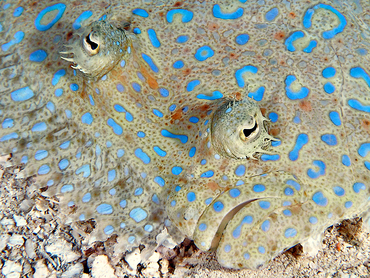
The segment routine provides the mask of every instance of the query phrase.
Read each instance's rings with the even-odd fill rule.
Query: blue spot
[[[133,10],[132,9],[132,13],[139,16],[146,18],[149,16],[148,12],[143,9],[138,8]]]
[[[162,116],[163,118],[163,113],[160,111],[156,109],[154,109],[152,110],[154,115],[161,118]]]
[[[245,173],[246,169],[245,165],[240,165],[236,168],[235,173],[237,176],[243,176]]]
[[[58,97],[62,96],[63,92],[64,91],[60,88],[59,88],[55,90],[55,96]]]
[[[57,71],[56,72],[53,77],[52,80],[52,85],[55,86],[57,85],[61,78],[62,77],[66,74],[66,71],[63,69],[61,69]],[[63,90],[61,89],[56,89],[59,90]]]
[[[137,136],[140,138],[144,138],[146,135],[144,132],[140,131],[138,133],[137,131]]]
[[[358,154],[362,157],[366,157],[367,155],[370,151],[370,143],[363,143],[358,150]]]
[[[262,231],[267,232],[269,230],[270,226],[270,222],[269,220],[265,220],[262,224],[261,227]]]
[[[148,232],[154,231],[153,230],[153,226],[148,224],[144,226],[144,230]]]
[[[178,60],[173,63],[173,67],[176,69],[180,69],[184,66],[184,62],[182,60]]]
[[[49,173],[50,169],[51,168],[47,165],[42,165],[38,170],[38,174],[41,175],[43,175]]]
[[[147,212],[141,208],[139,207],[132,209],[129,214],[132,219],[138,223],[145,219],[147,216]]]
[[[235,188],[229,190],[229,195],[233,198],[235,198],[239,196],[241,192],[240,191],[239,189]]]
[[[351,161],[348,155],[343,155],[342,158],[342,164],[348,167],[349,166],[351,165]]]
[[[249,260],[250,259],[250,255],[248,253],[244,253],[243,256],[245,260]],[[243,0],[238,0],[241,1]],[[245,0],[245,1],[246,1],[247,0]]]
[[[309,45],[304,49],[302,50],[307,53],[311,53],[316,46],[317,46],[317,41],[315,40],[311,40],[313,41],[310,41]]]
[[[273,155],[263,154],[262,156],[261,154],[261,160],[264,161],[276,161],[280,159],[280,155],[277,154]]]
[[[236,36],[235,40],[237,44],[242,45],[246,44],[249,40],[249,35],[247,34],[241,34],[237,36]]]
[[[48,152],[45,150],[40,150],[36,151],[35,155],[35,159],[37,160],[41,160],[47,157],[48,156]]]
[[[199,122],[199,118],[197,117],[193,117],[195,116],[191,117],[190,116],[189,121],[192,123],[198,123]]]
[[[298,191],[302,188],[301,187],[299,183],[293,180],[288,180],[287,179],[286,184],[292,186]]]
[[[69,162],[68,159],[63,159],[59,161],[58,165],[60,169],[60,170],[64,170],[65,169],[69,166]]]
[[[224,251],[227,253],[231,251],[231,246],[230,245],[226,245],[224,248]]]
[[[335,111],[333,111],[329,113],[329,116],[331,120],[336,126],[340,126],[341,124],[341,119],[339,113]]]
[[[205,204],[208,205],[212,202],[213,198],[209,198],[205,200]]]
[[[279,13],[279,10],[276,8],[274,8],[272,9],[266,13],[265,17],[267,21],[271,21],[274,20]]]
[[[28,87],[24,87],[22,88],[21,88],[12,92],[11,93],[11,98],[12,100],[17,102],[21,101],[25,101],[33,97],[34,95],[33,91]]]
[[[137,92],[140,92],[141,91],[141,87],[138,83],[134,82],[131,83],[133,89]]]
[[[361,103],[361,102],[355,99],[350,99],[349,101],[348,99],[348,104],[351,108],[361,111],[365,112],[370,113],[370,106],[366,106],[362,104]]]
[[[296,31],[287,38],[285,42],[286,49],[292,52],[294,52],[296,50],[293,44],[294,42],[295,41],[299,39],[304,37],[304,33],[301,31]]]
[[[18,7],[14,10],[13,15],[15,17],[19,17],[23,12],[24,8],[22,7]]]
[[[326,206],[328,203],[328,201],[326,197],[325,198],[323,194],[320,190],[319,192],[317,192],[313,195],[312,199],[317,205],[322,206]]]
[[[14,126],[14,120],[9,118],[8,118],[4,119],[4,120],[2,124],[2,127],[3,129],[8,128],[10,128]]]
[[[38,122],[40,123],[36,123],[32,128],[31,131],[35,132],[39,132],[44,131],[47,129],[47,126],[45,122]]]
[[[290,210],[284,210],[283,213],[285,216],[292,216],[292,214]]]
[[[122,127],[118,124],[111,118],[110,117],[107,121],[107,124],[111,127],[112,127],[113,130],[115,134],[120,135],[124,132],[123,131]]]
[[[287,229],[286,229],[284,234],[286,238],[290,238],[290,237],[292,238],[296,236],[297,235],[297,231],[293,228],[289,228]]]
[[[169,95],[169,91],[168,90],[163,88],[159,88],[159,91],[162,97],[168,97]]]
[[[73,83],[71,84],[70,85],[70,89],[73,91],[77,91],[79,88],[78,84]]]
[[[179,139],[181,143],[185,144],[188,140],[188,137],[185,135],[180,135],[174,134],[168,131],[163,129],[164,130],[161,130],[162,137],[163,136],[168,138],[172,138]]]
[[[289,187],[285,188],[284,193],[284,194],[288,196],[292,196],[294,194],[294,190],[292,188]]]
[[[37,50],[31,53],[29,57],[30,61],[35,62],[41,62],[45,60],[48,55],[45,50],[39,49],[41,50]]]
[[[333,93],[334,92],[336,88],[335,87],[331,82],[326,82],[328,83],[324,84],[324,88],[323,86],[325,92],[329,94]]]
[[[369,161],[365,161],[364,164],[367,169],[370,170],[370,162]]]
[[[260,246],[258,248],[258,252],[262,254],[264,254],[266,252],[264,247]]]
[[[268,116],[271,121],[271,122],[275,123],[278,119],[278,114],[274,112],[270,112]]]
[[[135,27],[133,30],[133,33],[136,34],[141,34],[141,30],[139,28]]]
[[[312,168],[308,169],[307,174],[310,178],[315,179],[319,177],[320,176],[324,175],[325,173],[326,166],[324,162],[319,160],[314,160],[313,163],[313,165],[319,167],[319,170],[315,172]]]
[[[154,146],[153,148],[156,153],[160,156],[162,157],[166,156],[166,152],[159,147],[158,146]]]
[[[247,216],[243,218],[242,223],[243,224],[251,224],[253,221],[253,217],[248,215]]]
[[[360,55],[362,56],[367,55],[368,51],[366,49],[362,48],[358,48],[357,50],[356,48],[356,52]]]
[[[353,186],[353,191],[354,189],[355,193],[360,193],[360,190],[365,190],[366,188],[366,186],[362,183],[356,182]]]
[[[212,96],[210,96],[203,94],[198,94],[197,97],[199,99],[212,100],[216,100],[222,98],[223,98],[223,94],[222,93],[218,91],[214,91],[213,93],[212,91]]]
[[[160,204],[159,199],[157,195],[158,194],[154,194],[152,197],[152,201],[157,204]]]
[[[172,174],[177,175],[178,175],[184,170],[179,166],[173,166],[171,170]]]
[[[256,74],[258,70],[257,67],[249,65],[247,65],[240,69],[235,72],[235,77],[237,81],[238,86],[242,88],[244,88],[245,84],[245,82],[243,78],[243,74],[247,72],[252,72],[250,73]]]
[[[266,188],[265,187],[263,184],[257,184],[253,186],[253,191],[257,193],[265,191]]]
[[[263,87],[259,87],[255,92],[252,92],[248,93],[248,97],[249,97],[257,101],[261,101],[263,98],[265,90],[265,87],[261,86]]]
[[[85,203],[90,201],[91,199],[91,193],[86,193],[82,198],[82,202],[84,202]]]
[[[183,9],[173,9],[175,10],[168,11],[166,17],[167,21],[170,23],[174,22],[173,21],[174,15],[178,14],[181,15],[181,19],[183,23],[186,23],[191,21],[193,17],[193,12]]]
[[[134,194],[136,196],[140,196],[143,192],[143,188],[140,187],[140,188],[135,189]]]
[[[329,67],[325,68],[322,72],[322,74],[324,78],[330,78],[335,76],[336,72],[335,68],[332,67]]]
[[[50,112],[54,113],[55,111],[55,106],[52,102],[48,102],[46,106],[46,107]]]
[[[217,18],[228,20],[231,19],[231,20],[240,18],[243,14],[244,10],[243,9],[239,7],[235,12],[230,13],[226,13],[222,12],[220,6],[217,4],[213,6],[213,16]]]
[[[109,190],[109,194],[113,196],[114,195],[116,194],[116,190],[117,189],[113,188]]]
[[[198,80],[194,80],[190,81],[187,85],[186,90],[189,92],[194,90],[194,88],[200,84],[200,81]]]
[[[207,45],[200,47],[196,52],[194,56],[195,56],[196,59],[200,61],[204,61],[209,58],[213,56],[214,55],[214,51],[208,46]]]
[[[184,35],[179,36],[176,40],[176,42],[180,43],[184,43],[188,41],[189,37],[188,39],[188,36]]]
[[[13,39],[9,42],[2,45],[2,47],[1,47],[3,51],[8,51],[10,47],[21,42],[23,40],[24,36],[24,32],[20,31],[19,31],[15,33],[13,37],[15,38]]]
[[[196,200],[196,194],[193,192],[188,192],[187,194],[187,198],[188,202],[192,202]]]
[[[272,147],[276,147],[281,145],[281,141],[272,141],[271,144]]]
[[[181,187],[177,185],[175,189],[176,192],[179,192],[181,189]]]
[[[155,65],[151,57],[143,53],[142,52],[142,57],[144,60],[155,73],[158,73],[159,71],[158,67]]]
[[[163,187],[165,185],[165,181],[162,177],[158,176],[157,175],[154,179],[154,183],[155,181],[159,186]]]
[[[209,170],[205,172],[200,175],[200,177],[205,178],[209,178],[213,176],[214,175],[214,171],[210,170]]]
[[[74,22],[72,25],[72,27],[76,30],[80,29],[81,27],[81,23],[91,17],[94,14],[90,11],[84,11]]]
[[[205,223],[201,223],[198,228],[200,231],[205,231],[207,229],[207,225]]]
[[[189,152],[189,157],[193,157],[194,156],[196,151],[196,147],[192,147]]]
[[[66,4],[59,3],[54,5],[53,5],[46,8],[41,11],[36,18],[34,23],[37,30],[42,31],[46,31],[50,29],[55,23],[59,21],[63,14],[66,8]],[[51,21],[49,15],[45,18],[50,22],[46,24],[41,24],[41,22],[46,14],[50,12],[56,11],[57,10],[58,11],[54,18]]]
[[[325,134],[321,136],[321,140],[325,142],[327,144],[331,146],[337,145],[337,139],[335,135],[331,134]]]
[[[125,200],[121,200],[119,203],[119,204],[121,208],[125,208],[127,204],[127,201]]]
[[[370,79],[369,75],[365,72],[365,70],[360,67],[355,67],[350,70],[350,75],[355,78],[360,78],[364,79],[364,80],[370,88]]]
[[[109,171],[108,172],[108,182],[109,182],[113,181],[116,177],[116,171],[117,170],[113,169]]]
[[[93,119],[92,115],[89,112],[85,113],[85,114],[81,116],[81,119],[82,123],[86,124],[91,125],[93,121]]]
[[[318,220],[316,217],[313,216],[309,218],[309,222],[312,224],[317,224]]]
[[[69,184],[65,185],[61,188],[61,193],[65,193],[73,191],[74,187],[73,189],[73,185]]]
[[[302,148],[304,145],[308,143],[308,138],[307,134],[299,134],[297,138],[295,146],[291,152],[289,154],[289,159],[293,161],[296,161],[299,157],[299,152]]]
[[[293,75],[288,75],[285,81],[286,86],[285,88],[287,97],[292,100],[302,99],[308,96],[309,92],[309,89],[305,87],[302,86],[302,87],[299,91],[295,92],[290,89],[291,84],[296,80],[296,77]]]
[[[161,44],[157,37],[156,33],[154,29],[148,29],[147,31],[149,38],[149,39],[154,47],[159,48]]]
[[[353,203],[351,201],[347,201],[345,204],[345,208],[349,208],[352,207]]]
[[[70,143],[69,139],[68,141],[63,142],[59,147],[62,149],[67,149],[69,147]]]
[[[116,87],[119,92],[124,92],[124,86],[121,84],[117,84]]]
[[[86,164],[77,169],[75,173],[77,174],[75,175],[80,175],[78,174],[83,173],[83,177],[85,178],[89,177],[91,173],[90,166],[89,164]]]
[[[114,231],[114,230],[113,226],[109,225],[104,228],[104,233],[107,235],[109,235],[113,233]]]
[[[127,121],[131,122],[133,119],[132,115],[124,109],[121,105],[116,104],[115,103],[114,108],[117,112],[123,113],[126,113],[125,117]]]
[[[200,165],[204,165],[208,162],[207,161],[206,159],[202,159],[200,163],[202,164]]]
[[[113,209],[111,205],[103,203],[96,207],[96,209],[99,214],[106,215],[111,214],[113,213]]]
[[[266,201],[259,201],[259,206],[263,209],[268,209],[270,206],[270,202]]]
[[[135,242],[135,236],[130,236],[128,237],[128,241],[131,245],[132,244]]]
[[[223,210],[224,206],[224,204],[220,201],[218,201],[213,204],[213,209],[217,212],[219,212]]]
[[[135,153],[135,156],[139,158],[144,164],[149,164],[151,159],[150,158],[141,148],[137,148],[134,153]]]

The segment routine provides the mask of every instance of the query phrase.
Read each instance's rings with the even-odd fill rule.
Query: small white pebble
[[[4,217],[0,222],[1,225],[4,226],[8,226],[13,225],[15,224],[13,219],[7,218]]]
[[[31,239],[27,239],[25,245],[25,249],[27,256],[31,259],[32,259],[36,258],[35,245],[35,244]]]
[[[137,266],[141,261],[141,256],[140,252],[138,248],[137,248],[132,251],[132,252],[127,254],[125,257],[126,262],[128,263],[132,270],[136,271],[137,267]]]
[[[16,223],[17,228],[18,227],[27,225],[27,222],[23,216],[14,215],[13,218]]]
[[[7,234],[2,234],[4,235],[0,235],[0,252],[5,248],[9,240],[10,236]]]
[[[77,263],[73,265],[71,265],[66,271],[65,270],[61,276],[62,278],[77,277],[81,277],[81,275],[83,271],[83,265],[81,263]]]
[[[92,264],[91,276],[95,278],[111,278],[118,277],[114,274],[114,270],[113,267],[109,264],[107,256],[103,255],[100,255],[96,257]]]
[[[160,254],[158,252],[154,252],[152,256],[150,257],[146,263],[147,266],[144,270],[143,268],[142,274],[146,277],[160,277],[159,269],[159,265],[158,262],[160,258]]]
[[[17,246],[23,246],[25,240],[24,239],[22,235],[17,234],[13,234],[10,238],[8,244],[8,246],[12,247]]]
[[[6,261],[2,269],[2,274],[7,278],[15,278],[20,277],[22,271],[22,267],[21,264],[18,263],[13,261],[7,260],[9,261]]]
[[[52,255],[60,257],[62,260],[68,263],[77,260],[80,256],[81,255],[76,252],[72,251],[72,244],[71,244],[66,241],[62,239],[55,238],[51,238],[50,240],[49,238],[49,244],[45,246],[45,250]]]
[[[47,267],[44,263],[43,260],[38,260],[34,268],[35,269],[34,278],[45,278],[49,277],[50,273]]]

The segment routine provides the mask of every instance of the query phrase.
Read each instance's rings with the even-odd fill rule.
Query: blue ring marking
[[[156,109],[153,109],[152,111],[155,116],[162,118],[163,117],[163,113],[160,111]]]
[[[105,215],[111,214],[113,213],[113,209],[111,205],[104,203],[96,207],[96,211],[100,214]]]
[[[334,85],[330,82],[327,82],[323,87],[325,92],[329,94],[333,93],[336,89]]]
[[[61,70],[56,71],[52,79],[52,85],[55,86],[58,84],[62,76],[63,77],[66,73],[67,72],[63,69],[59,69]]]
[[[251,65],[247,65],[240,69],[235,72],[235,77],[237,81],[238,86],[242,88],[244,88],[245,84],[245,82],[243,78],[243,74],[247,72],[252,72],[250,73],[256,74],[258,71],[257,67]]]
[[[316,217],[313,216],[309,218],[309,222],[314,225],[315,224],[317,224],[318,220]]]
[[[341,119],[339,113],[335,111],[333,111],[329,113],[329,116],[331,120],[336,126],[340,126],[341,124]]]
[[[194,202],[196,199],[196,194],[193,192],[188,192],[187,194],[187,198],[188,202]]]
[[[40,49],[38,50],[37,50],[31,53],[29,57],[29,60],[33,62],[41,62],[45,60],[48,55],[45,50]]]
[[[196,151],[196,147],[192,147],[189,151],[189,157],[193,157],[195,155]]]
[[[70,89],[73,91],[77,91],[79,88],[78,84],[74,83],[71,83],[70,85]]]
[[[237,198],[241,193],[239,189],[235,188],[231,189],[230,188],[229,193],[230,197],[235,198]]]
[[[133,33],[136,34],[141,34],[141,32],[140,28],[135,27],[133,30]]]
[[[211,100],[215,100],[223,98],[223,94],[219,91],[214,91],[213,93],[212,91],[212,96],[210,96],[203,94],[198,94],[196,97],[199,99]]]
[[[188,83],[186,89],[188,92],[193,91],[196,86],[200,85],[200,81],[198,80],[193,80],[189,82]]]
[[[189,37],[185,35],[182,35],[180,36],[176,39],[177,44],[178,43],[184,43],[188,41]]]
[[[355,67],[350,70],[350,75],[355,78],[360,78],[364,79],[364,80],[370,88],[370,77],[363,68],[359,67]]]
[[[370,151],[370,143],[363,143],[358,150],[358,154],[362,157],[366,157],[367,155]]]
[[[268,209],[270,206],[270,202],[266,201],[259,201],[259,206],[263,209]]]
[[[116,89],[120,92],[124,92],[125,89],[123,85],[119,83],[119,84],[116,85]]]
[[[265,232],[267,232],[269,230],[270,226],[270,222],[269,220],[265,220],[261,225],[261,230]]]
[[[172,174],[177,175],[181,174],[182,170],[183,171],[182,167],[178,166],[173,166],[171,170]]]
[[[132,13],[141,17],[146,18],[149,16],[148,12],[143,9],[138,8],[133,10],[132,9]]]
[[[265,16],[266,20],[268,21],[272,21],[278,16],[279,12],[278,8],[274,7],[276,8],[273,8],[266,13]]]
[[[345,208],[349,208],[352,207],[353,203],[351,201],[347,201],[345,204]]]
[[[178,60],[173,63],[173,67],[176,69],[180,69],[184,67],[184,62],[182,60]]]
[[[129,236],[128,239],[128,243],[133,244],[135,241],[135,236]]]
[[[159,186],[163,187],[165,185],[165,181],[162,177],[158,176],[157,175],[154,179],[154,183],[155,181]]]
[[[158,67],[156,66],[151,57],[147,55],[144,53],[140,54],[142,55],[142,57],[144,60],[155,73],[158,73],[159,71]]]
[[[154,146],[153,149],[158,155],[162,157],[166,156],[167,153],[159,147],[158,146]]]
[[[8,9],[11,5],[12,4],[8,3],[4,5],[3,8],[4,10]]]
[[[47,128],[47,126],[45,122],[40,122],[36,123],[32,128],[31,131],[36,132],[45,131]]]
[[[302,50],[306,53],[311,53],[316,46],[317,46],[317,41],[315,40],[311,40],[313,41],[310,41],[309,45],[304,49]]]
[[[224,250],[226,253],[230,252],[231,250],[231,246],[229,245],[225,245]]]
[[[312,17],[314,13],[314,10],[321,8],[328,10],[334,13],[338,18],[340,22],[339,25],[331,30],[323,32],[322,37],[325,39],[329,39],[333,38],[336,34],[341,33],[344,29],[347,23],[346,18],[338,11],[332,7],[328,5],[319,3],[321,4],[318,4],[312,8],[307,10],[304,16],[303,23],[303,24],[305,28],[310,28],[312,24]]]
[[[54,103],[50,102],[48,102],[46,106],[46,107],[50,112],[54,113],[55,111],[55,107]]]
[[[80,167],[75,171],[76,175],[80,175],[78,174],[83,173],[83,177],[86,178],[90,176],[91,172],[90,165],[88,164],[86,164]],[[77,158],[77,155],[76,156]]]
[[[24,10],[24,8],[20,6],[21,7],[18,7],[14,10],[13,15],[15,17],[19,17],[21,14],[22,16],[22,14]]]
[[[148,232],[152,232],[153,230],[153,226],[149,224],[148,224],[144,226],[144,230]]]
[[[351,165],[351,161],[348,155],[342,155],[342,164],[348,167]]]
[[[62,149],[67,149],[69,147],[70,143],[69,139],[68,141],[63,142],[59,147]]]
[[[334,77],[336,73],[336,69],[332,67],[329,67],[325,68],[322,72],[322,76],[325,78],[329,78]]]
[[[88,112],[86,113],[85,114],[81,116],[81,119],[82,123],[86,124],[91,125],[93,121],[93,117],[92,117],[91,113]]]
[[[113,188],[109,190],[109,194],[113,196],[116,194],[116,190],[117,189]]]
[[[138,133],[137,131],[137,136],[140,138],[144,138],[146,135],[144,132],[140,131]]]
[[[337,186],[333,187],[333,188],[335,195],[339,196],[340,197],[344,196],[344,195],[346,192],[343,188],[339,186]]]
[[[312,199],[317,205],[322,206],[326,206],[328,203],[328,199],[325,197],[324,196],[322,192],[320,191],[316,192],[313,196]]]
[[[17,102],[21,101],[25,101],[28,100],[34,96],[34,94],[32,90],[28,87],[25,87],[18,89],[12,92],[11,93],[11,98],[12,100]]]
[[[25,32],[19,31],[15,33],[13,37],[15,38],[10,41],[11,42],[6,43],[1,46],[2,50],[5,51],[9,50],[10,47],[21,42],[23,39],[25,34],[23,33]]]
[[[253,221],[253,217],[249,215],[248,215],[244,217],[241,224],[243,225],[244,224],[251,224]]]
[[[212,197],[210,198],[209,198],[205,200],[205,203],[208,207],[209,203],[210,205],[213,199]]]
[[[169,95],[169,91],[166,89],[164,88],[160,88],[158,89],[162,97],[168,97]]]
[[[315,171],[311,168],[307,170],[307,174],[310,178],[315,179],[323,175],[325,175],[325,172],[326,166],[324,162],[319,160],[314,160],[312,164],[315,166],[319,167],[319,170],[317,171]]]
[[[209,170],[205,172],[200,175],[200,177],[205,178],[209,178],[213,176],[214,175],[214,171],[210,170]]]
[[[245,165],[239,165],[235,170],[235,174],[238,176],[243,176],[245,173],[246,169]]]
[[[246,44],[249,40],[249,35],[247,34],[240,34],[236,36],[235,40],[237,44],[242,45]]]
[[[302,87],[299,91],[295,92],[290,89],[291,84],[295,81],[296,81],[296,77],[293,75],[288,75],[286,78],[285,82],[286,86],[285,88],[287,97],[292,100],[294,100],[303,99],[307,97],[309,93],[309,89],[305,87],[302,86]]]
[[[250,255],[248,253],[244,253],[243,256],[245,260],[249,260],[250,259]],[[243,4],[242,0],[238,0],[241,1]],[[246,1],[248,0],[244,0]]]
[[[359,55],[364,56],[368,54],[368,51],[366,49],[362,48],[358,48],[357,50],[356,48],[356,51]]]
[[[286,184],[292,186],[298,191],[302,188],[301,187],[299,183],[293,180],[288,180],[287,179]]]
[[[198,123],[199,122],[199,118],[194,116],[193,116],[189,118],[189,122],[194,123]]]
[[[180,135],[174,134],[168,131],[169,130],[162,129],[161,131],[161,135],[165,137],[170,138],[179,139],[181,143],[185,144],[188,140],[188,136],[184,135]]]
[[[6,118],[6,120],[5,118],[2,124],[2,127],[3,129],[8,128],[10,128],[14,126],[14,120],[10,118]]]
[[[206,45],[197,49],[197,50],[194,56],[198,61],[204,61],[209,58],[215,55],[213,49]]]
[[[175,10],[168,11],[166,15],[166,18],[169,23],[172,23],[173,21],[174,16],[177,14],[181,15],[181,21],[184,23],[190,22],[192,20],[193,16],[193,12],[183,9],[173,9]]]
[[[159,199],[157,195],[158,194],[153,194],[152,199],[153,202],[157,204],[160,204]]]
[[[257,184],[253,186],[253,190],[254,192],[259,193],[265,191],[266,187],[262,184]]]
[[[138,83],[134,82],[132,82],[131,85],[133,89],[137,92],[140,92],[141,91],[141,87]]]
[[[65,112],[65,113],[68,119],[69,117],[69,120],[72,116],[72,112],[70,110],[66,109]]]
[[[296,230],[293,228],[289,228],[285,230],[284,234],[286,238],[292,238],[296,236],[297,234],[297,230]]]
[[[109,171],[108,172],[108,182],[109,182],[113,181],[116,177],[116,171],[117,170],[113,169]]]
[[[348,104],[351,108],[361,111],[365,112],[370,113],[370,106],[366,106],[364,105],[359,101],[355,99],[350,99],[349,101],[348,99]]]
[[[264,247],[263,246],[259,246],[258,248],[258,252],[262,254],[266,254],[264,253],[266,252]]]
[[[148,29],[147,31],[149,38],[149,39],[154,47],[157,48],[159,48],[161,44],[157,37],[157,35],[154,29]]]
[[[132,209],[129,214],[130,216],[134,221],[138,223],[145,219],[147,216],[147,212],[141,208],[139,207]]]
[[[114,231],[114,230],[113,226],[109,225],[107,225],[104,229],[104,233],[107,235],[109,235],[113,233]]]
[[[70,164],[68,159],[63,159],[59,161],[58,166],[60,170],[62,170],[66,169],[69,165]]]
[[[217,4],[216,3],[213,7],[213,16],[217,18],[228,20],[232,20],[240,18],[242,16],[243,16],[244,11],[242,7],[241,9],[240,7],[234,12],[230,13],[226,13],[222,12],[221,7]]]
[[[290,210],[284,210],[283,213],[285,216],[292,216],[292,214]]]
[[[265,88],[266,87],[262,86],[260,87],[254,92],[252,92],[248,93],[248,97],[249,97],[257,101],[261,101],[263,98],[265,90]]]
[[[270,112],[268,116],[271,121],[271,122],[275,123],[278,119],[278,114],[274,112]]]
[[[45,150],[38,150],[37,152],[36,150],[35,156],[34,156],[36,160],[41,160],[47,157],[48,156],[48,152]]]
[[[66,8],[66,5],[61,3],[60,3],[47,7],[39,13],[34,22],[36,29],[40,31],[46,31],[50,29],[56,22],[58,22],[63,15],[64,12]],[[58,12],[54,18],[47,24],[41,24],[41,22],[43,18],[46,14],[56,10],[58,10]]]
[[[292,188],[288,187],[286,189],[285,187],[284,194],[287,196],[293,196],[294,194],[294,190]]]
[[[201,223],[198,228],[200,231],[205,231],[207,229],[207,225],[205,223]]]
[[[335,135],[333,134],[325,134],[321,136],[321,140],[327,144],[331,146],[337,145],[337,139]]]
[[[299,157],[299,153],[303,146],[307,144],[309,139],[307,134],[301,133],[303,134],[299,134],[297,138],[296,143],[293,149],[289,154],[289,159],[293,161],[296,161]]]
[[[149,164],[151,160],[149,156],[140,148],[137,148],[134,152],[135,156],[141,160],[144,164]]]
[[[215,212],[221,212],[223,210],[224,206],[224,205],[221,201],[217,201],[213,204],[213,208]]]
[[[293,122],[297,124],[301,123],[301,120],[299,116],[295,116],[293,120]]]
[[[261,160],[264,161],[276,161],[280,159],[280,155],[276,154],[274,155],[262,154],[261,156]]]
[[[360,193],[360,190],[365,190],[366,188],[366,186],[362,183],[356,182],[355,184],[354,182],[353,189],[355,193]]]
[[[207,161],[206,159],[202,159],[200,163],[202,164],[200,165],[204,165],[208,162]]]
[[[90,201],[91,199],[91,193],[86,193],[82,198],[82,202],[84,202],[85,203]]]
[[[296,51],[296,49],[293,44],[294,42],[295,41],[299,39],[304,37],[306,35],[301,31],[296,31],[290,35],[285,41],[285,45],[288,51],[292,52]]]
[[[64,91],[60,88],[59,88],[55,90],[55,96],[58,97],[62,96],[63,92]]]
[[[81,23],[91,17],[93,14],[92,12],[88,10],[89,11],[84,11],[74,22],[72,25],[73,29],[77,30],[81,28]]]
[[[116,135],[122,135],[123,131],[122,127],[114,120],[111,118],[110,117],[107,121],[108,126],[110,126],[113,130]]]
[[[143,192],[143,188],[139,187],[140,188],[135,189],[134,194],[136,196],[140,196]]]
[[[38,174],[41,175],[42,175],[46,174],[50,172],[50,167],[47,165],[45,164],[41,166],[40,167],[38,170]]]

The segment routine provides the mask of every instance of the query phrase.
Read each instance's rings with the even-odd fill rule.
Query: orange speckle
[[[171,115],[171,118],[174,120],[180,119],[182,116],[182,110],[183,109],[180,108],[176,109],[174,113]]]
[[[299,107],[303,110],[307,112],[310,112],[312,109],[311,102],[306,100],[302,100],[299,104]]]
[[[141,72],[143,75],[147,80],[149,87],[153,89],[157,89],[158,88],[158,84],[155,78],[149,73],[145,67],[141,65],[140,68]]]
[[[277,32],[274,36],[275,39],[280,40],[284,39],[285,37],[285,33],[282,31],[278,31],[280,32]]]
[[[288,16],[289,18],[293,19],[297,16],[296,15],[293,11],[289,13]]]
[[[262,115],[265,116],[266,112],[266,108],[260,108]]]
[[[178,7],[182,5],[183,3],[179,1],[175,3],[174,6],[174,7]]]
[[[235,94],[235,98],[237,101],[241,100],[242,96],[243,95],[239,92],[236,92]]]
[[[215,30],[219,28],[219,25],[215,23],[209,23],[207,27],[208,27],[209,30]]]
[[[336,245],[336,247],[337,251],[341,251],[341,243],[338,242]]]
[[[370,120],[366,119],[363,119],[361,124],[364,129],[369,132],[370,132]]]
[[[191,73],[191,69],[190,68],[186,68],[188,69],[183,70],[183,74],[185,75],[189,75]]]
[[[219,190],[219,185],[215,182],[213,181],[211,181],[207,183],[207,187],[213,191],[217,190],[218,188]]]
[[[271,128],[269,133],[271,134],[269,135],[276,136],[280,133],[280,129],[278,128]]]

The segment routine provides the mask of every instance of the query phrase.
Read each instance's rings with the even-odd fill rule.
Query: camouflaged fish
[[[271,1],[117,1],[82,4],[78,2],[45,1],[1,2],[0,33],[1,60],[0,109],[0,154],[12,153],[13,157],[7,166],[24,163],[25,167],[19,177],[37,176],[37,182],[49,195],[61,196],[62,212],[77,221],[92,219],[96,222],[94,234],[99,241],[117,233],[123,252],[141,244],[153,244],[157,235],[165,227],[174,238],[190,237],[201,250],[216,250],[219,263],[230,268],[259,268],[284,250],[298,243],[303,244],[306,251],[316,250],[324,229],[343,219],[363,214],[367,224],[370,192],[370,5],[368,1]]]

